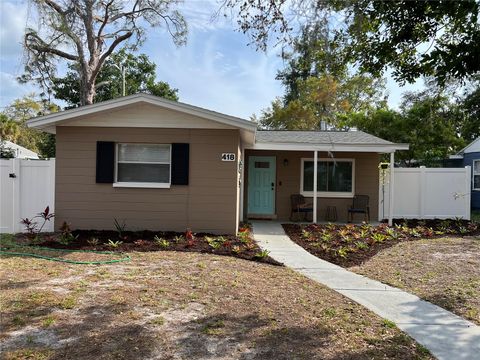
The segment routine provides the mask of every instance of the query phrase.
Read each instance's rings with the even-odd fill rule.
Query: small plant
[[[337,250],[338,257],[339,256],[343,258],[346,258],[349,251],[350,250],[346,247],[342,247]]]
[[[302,232],[302,238],[306,240],[309,240],[311,236],[311,232],[307,231],[309,230],[303,229]]]
[[[368,249],[369,245],[361,241],[356,241],[358,242],[355,242],[356,247],[361,250],[365,250]]]
[[[383,234],[379,233],[376,233],[372,235],[372,238],[374,242],[380,243],[386,240],[387,238],[387,236]]]
[[[114,225],[117,232],[119,238],[123,238],[123,235],[125,231],[126,227],[126,224],[124,219],[121,224],[115,217],[114,219]]]
[[[170,242],[166,239],[162,237],[157,237],[159,236],[155,235],[154,238],[155,243],[159,246],[164,249],[168,248],[170,246]]]
[[[185,237],[182,235],[177,235],[174,237],[174,241],[177,243],[183,242],[185,241]]]
[[[68,245],[70,244],[78,238],[78,233],[75,237],[72,232],[69,224],[68,224],[65,220],[60,228],[60,230],[61,234],[58,240],[60,244],[64,245]]]
[[[100,242],[98,238],[93,237],[89,239],[88,238],[87,242],[89,245],[94,247],[98,246]]]
[[[245,244],[249,242],[250,240],[249,234],[249,230],[247,229],[241,229],[238,234],[238,238],[241,240],[239,241]]]
[[[185,238],[187,243],[186,246],[189,247],[193,247],[195,244],[196,243],[194,234],[193,233],[190,229],[187,229],[185,233]]]
[[[385,319],[383,321],[383,326],[389,328],[394,329],[396,328],[396,324],[393,322],[389,320]]]
[[[236,245],[232,247],[232,252],[236,254],[239,254],[242,250],[240,246]]]
[[[254,255],[255,258],[260,259],[264,259],[268,256],[270,252],[267,250],[262,250],[258,252]]]
[[[35,237],[42,231],[46,223],[52,219],[55,216],[54,213],[50,213],[50,210],[48,205],[44,210],[44,211],[39,213],[33,217],[29,219],[30,218],[25,218],[20,221],[21,224],[24,225],[27,233]],[[39,227],[38,221],[34,219],[39,219],[43,220],[43,221]]]
[[[321,240],[325,242],[330,242],[332,238],[332,234],[328,232],[325,232],[325,233],[321,235]]]
[[[115,241],[113,241],[110,239],[108,239],[108,243],[107,241],[106,246],[116,249],[114,248],[118,248],[122,243],[123,245],[123,242],[119,240]]]
[[[462,235],[466,235],[470,232],[469,231],[466,227],[462,226],[461,225],[458,229],[459,233]]]
[[[209,246],[213,249],[217,249],[226,244],[227,240],[223,236],[219,236],[214,238],[213,237],[205,236],[204,238],[207,242]]]

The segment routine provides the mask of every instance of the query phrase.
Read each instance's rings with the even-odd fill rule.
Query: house
[[[14,158],[25,159],[39,159],[39,157],[37,153],[26,148],[9,141],[5,140],[1,142],[1,144],[5,149],[9,149],[12,153]]]
[[[337,132],[329,131],[258,131],[256,123],[205,109],[144,94],[137,94],[52,114],[30,120],[28,126],[56,134],[56,149],[55,224],[57,228],[66,220],[73,228],[90,229],[113,229],[115,220],[125,221],[127,228],[182,231],[189,228],[196,232],[235,233],[240,221],[250,218],[266,218],[286,220],[290,217],[290,195],[298,193],[319,199],[314,205],[314,212],[320,220],[327,206],[336,206],[339,220],[347,220],[347,209],[356,193],[370,195],[371,214],[378,214],[379,170],[380,154],[390,153],[392,161],[396,150],[408,149],[408,145],[391,143],[360,131]],[[318,188],[313,186],[315,172],[317,176]]]
[[[462,162],[462,166],[470,166],[472,171],[471,192],[471,205],[472,209],[480,209],[480,137],[479,137],[457,153],[456,155],[450,156],[450,159],[455,160]]]

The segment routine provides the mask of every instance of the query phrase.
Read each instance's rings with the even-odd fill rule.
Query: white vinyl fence
[[[0,159],[0,233],[12,233],[24,231],[24,226],[20,224],[21,218],[31,218],[49,206],[50,212],[54,212],[55,160]],[[44,231],[53,231],[53,218],[44,226]]]
[[[470,220],[470,210],[471,168],[468,166],[464,168],[394,168],[394,175],[393,184],[394,189],[393,194],[393,218],[440,219],[457,217]],[[379,219],[389,218],[389,174],[383,174],[380,169],[379,210]]]

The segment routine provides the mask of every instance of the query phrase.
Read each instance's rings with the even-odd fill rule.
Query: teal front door
[[[248,177],[248,215],[275,215],[275,195],[276,173],[276,158],[273,156],[249,156]]]

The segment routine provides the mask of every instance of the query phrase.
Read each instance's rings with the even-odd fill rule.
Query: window
[[[354,194],[354,159],[319,159],[317,167],[317,195],[324,197],[352,197]],[[302,159],[301,176],[301,187],[300,191],[303,196],[313,196],[314,163],[313,159]]]
[[[117,144],[116,165],[116,186],[147,187],[169,187],[171,182],[171,144],[142,144],[120,143]]]
[[[480,159],[476,160],[473,160],[473,189],[476,190],[480,190]]]

